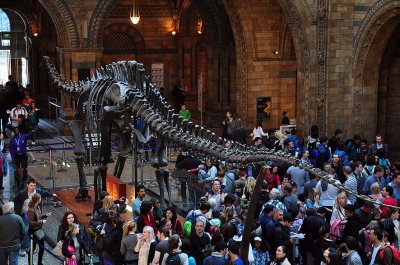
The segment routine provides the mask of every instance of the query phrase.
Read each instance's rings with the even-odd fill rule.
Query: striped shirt
[[[345,189],[347,193],[347,197],[351,204],[354,204],[356,201],[356,196],[349,194],[347,191],[352,192],[356,194],[358,194],[357,187],[357,181],[355,177],[354,176],[350,176],[350,178],[349,178],[345,181],[344,186]]]

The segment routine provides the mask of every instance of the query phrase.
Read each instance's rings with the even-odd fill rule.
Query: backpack
[[[323,168],[323,164],[329,160],[329,152],[327,147],[323,146],[319,145],[321,146],[317,146],[315,150],[317,150],[316,165],[319,168]]]
[[[397,264],[398,265],[400,264],[400,251],[396,249],[393,245],[386,245],[384,248],[390,248],[393,254],[393,259],[392,264],[395,265]],[[380,252],[380,257],[382,261],[384,257],[384,249],[382,249]]]
[[[194,232],[196,220],[202,214],[196,214],[194,210],[192,212],[187,218],[183,225],[183,235],[187,237],[188,237]]]
[[[169,254],[166,260],[166,264],[171,265],[181,265],[181,260],[179,256],[179,253],[169,253]]]

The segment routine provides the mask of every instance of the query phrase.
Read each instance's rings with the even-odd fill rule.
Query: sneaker
[[[35,145],[36,144],[35,141],[31,141],[33,142],[30,144]]]
[[[25,250],[21,250],[20,255],[22,257],[26,256],[26,254],[27,254]]]

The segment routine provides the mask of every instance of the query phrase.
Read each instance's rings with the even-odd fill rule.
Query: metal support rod
[[[92,171],[92,141],[90,141],[89,150],[89,175],[91,175]]]
[[[59,168],[58,172],[65,172],[68,170],[64,168],[65,160],[65,155],[66,143],[65,139],[61,138],[63,141],[63,146],[62,155],[60,169]]]
[[[31,236],[30,239],[30,250],[29,254],[30,258],[29,261],[30,259],[29,265],[33,265],[33,251],[34,253],[33,246],[33,240]]]
[[[140,160],[141,176],[141,183],[143,186],[144,182],[144,164],[142,155],[140,157],[141,159]]]
[[[52,186],[54,190],[55,188],[55,181],[54,166],[52,154],[52,149],[50,149],[49,152],[49,159],[50,177],[52,180]]]
[[[135,187],[135,193],[137,192],[138,180],[138,153],[137,144],[138,142],[136,134],[134,134],[134,144],[135,142],[134,149],[134,165]]]

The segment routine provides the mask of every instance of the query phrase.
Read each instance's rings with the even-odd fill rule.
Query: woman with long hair
[[[315,212],[319,207],[323,207],[322,206],[319,201],[320,201],[320,193],[316,188],[312,188],[309,193],[308,195],[308,199],[306,201],[306,208],[309,209],[315,209]]]
[[[136,223],[132,220],[133,221],[129,221],[124,225],[123,230],[123,237],[121,242],[120,251],[123,256],[124,254],[125,264],[128,265],[137,265],[138,263],[138,257],[139,259],[138,253],[134,251],[134,249],[138,241],[138,238],[136,233],[135,235],[136,227]]]
[[[279,168],[277,164],[272,164],[268,170],[267,169],[266,173],[264,177],[264,181],[268,184],[268,189],[270,192],[273,188],[277,188],[280,184],[281,185],[279,173],[278,174]]]
[[[257,138],[261,138],[261,140],[263,136],[268,136],[268,133],[265,133],[263,130],[262,125],[262,121],[258,120],[255,127],[254,128],[251,134],[249,135],[251,136],[253,141]]]
[[[155,219],[152,208],[153,208],[152,203],[147,201],[145,201],[141,204],[140,209],[140,214],[137,220],[137,231],[141,233],[143,232],[143,228],[146,226],[151,226],[153,229],[153,231],[156,231],[157,228],[156,227]]]
[[[169,218],[171,220],[172,226],[172,231],[180,236],[181,236],[183,231],[183,227],[181,222],[182,221],[178,220],[176,210],[174,207],[168,207],[165,211],[165,218]]]
[[[29,106],[28,113],[28,118],[27,120],[29,129],[32,130],[32,137],[31,135],[32,144],[35,144],[36,135],[36,131],[38,126],[39,121],[38,112],[40,110],[36,108],[36,102],[34,101],[32,101]]]
[[[67,211],[63,216],[60,222],[59,228],[57,236],[57,242],[61,240],[64,240],[65,238],[66,233],[69,228],[71,224],[75,223],[77,224],[79,223],[77,217],[75,213],[71,211]]]
[[[63,255],[65,256],[67,260],[67,264],[70,265],[83,264],[82,259],[83,261],[84,253],[85,252],[89,254],[87,255],[91,255],[89,250],[84,243],[79,233],[80,233],[80,227],[77,223],[72,223],[69,227],[66,233],[64,241],[63,240],[62,251]]]
[[[30,248],[29,253],[28,260],[31,265],[31,255],[32,257],[31,249],[34,249],[36,244],[36,239],[39,244],[38,265],[42,265],[42,261],[44,252],[44,247],[40,247],[44,245],[44,237],[38,238],[35,232],[42,230],[43,224],[47,223],[47,218],[52,213],[47,213],[46,215],[42,215],[41,209],[39,205],[41,201],[41,196],[39,193],[35,193],[32,198],[28,205],[28,212],[27,210],[28,222],[29,228],[28,233],[35,239],[33,248]]]
[[[291,265],[287,257],[288,253],[288,249],[284,246],[278,246],[275,255],[276,253],[274,261],[271,262],[270,265]]]
[[[157,244],[155,240],[154,229],[150,226],[145,226],[143,229],[143,234],[139,234],[137,243],[134,249],[139,255],[138,261],[138,265],[147,265],[153,260],[155,249],[156,244]]]

